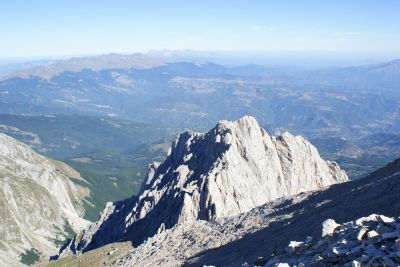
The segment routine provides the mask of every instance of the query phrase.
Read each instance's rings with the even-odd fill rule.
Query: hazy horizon
[[[155,50],[143,52],[121,53],[113,52],[97,54],[84,54],[70,55],[48,56],[23,57],[11,58],[0,58],[0,66],[26,63],[39,62],[44,64],[48,62],[63,60],[68,60],[72,58],[93,57],[112,54],[126,55],[130,55],[138,53],[148,55],[161,55],[162,53],[181,54],[187,54],[186,59],[191,60],[195,60],[211,62],[226,65],[244,65],[248,64],[271,65],[293,66],[318,68],[321,67],[341,67],[361,65],[375,64],[398,59],[400,58],[400,52],[365,53],[349,52],[343,52],[321,51],[314,52],[296,51],[276,52],[262,51],[203,51],[186,49],[188,50]]]
[[[400,7],[400,1],[303,1],[254,1],[250,3],[239,1],[211,1],[191,2],[174,0],[170,1],[135,2],[122,0],[110,2],[106,1],[35,1],[34,5],[29,1],[6,1],[0,3],[0,22],[2,26],[2,41],[0,45],[0,59],[43,58],[63,58],[72,56],[95,55],[113,53],[128,54],[153,50],[177,50],[216,51],[220,53],[257,53],[280,54],[307,53],[352,55],[356,57],[363,54],[365,60],[372,58],[387,58],[376,56],[391,53],[396,57],[400,57],[399,45],[400,41],[400,17],[396,14]]]

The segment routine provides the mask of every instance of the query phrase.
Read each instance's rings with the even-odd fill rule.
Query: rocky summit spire
[[[207,133],[183,132],[172,144],[167,157],[163,164],[155,163],[150,166],[149,172],[137,198],[114,204],[107,207],[100,221],[92,225],[81,238],[70,244],[71,250],[89,250],[119,240],[132,240],[135,245],[165,229],[171,228],[177,224],[195,220],[212,220],[223,217],[237,215],[278,198],[312,190],[317,190],[330,185],[347,181],[347,176],[336,163],[321,159],[315,147],[302,137],[285,133],[277,137],[271,137],[257,122],[253,117],[246,116],[236,121],[221,121]]]

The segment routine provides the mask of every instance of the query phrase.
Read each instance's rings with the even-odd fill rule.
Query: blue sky
[[[0,0],[0,58],[56,56],[69,55],[88,55],[114,52],[123,53],[142,52],[155,49],[179,50],[183,49],[229,51],[264,51],[268,52],[303,51],[323,51],[365,53],[386,53],[400,50],[400,1],[380,0],[338,0],[332,1],[294,0],[290,1],[246,0],[234,0],[162,1],[148,0],[144,1],[102,0],[61,0],[43,1]]]

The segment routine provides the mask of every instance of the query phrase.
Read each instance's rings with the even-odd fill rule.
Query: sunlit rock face
[[[285,133],[277,137],[271,137],[257,122],[253,117],[246,116],[236,121],[221,121],[207,133],[184,132],[172,143],[168,156],[163,163],[155,163],[150,166],[147,179],[143,184],[137,198],[128,200],[126,204],[116,203],[113,208],[107,207],[101,221],[91,226],[80,240],[76,240],[71,250],[89,250],[119,240],[132,240],[134,244],[140,244],[143,240],[178,224],[198,220],[211,220],[240,214],[278,198],[312,190],[317,190],[333,184],[348,181],[347,176],[336,163],[323,160],[314,146],[302,137]]]
[[[66,238],[68,231],[80,232],[90,223],[82,218],[84,213],[84,200],[90,193],[88,189],[73,182],[71,178],[75,179],[84,184],[85,182],[76,171],[63,163],[51,160],[34,152],[31,148],[4,134],[0,134],[0,263],[3,259],[12,266],[17,266],[21,255],[29,251],[33,251],[42,258],[46,258],[57,253],[59,242]]]

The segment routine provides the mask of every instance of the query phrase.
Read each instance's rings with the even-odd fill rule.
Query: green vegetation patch
[[[85,219],[93,221],[97,220],[104,207],[106,202],[121,200],[129,197],[138,192],[142,183],[147,173],[149,164],[154,161],[162,161],[165,157],[165,150],[153,144],[147,144],[133,147],[131,150],[122,152],[117,150],[111,150],[92,153],[86,156],[92,159],[90,163],[78,161],[72,159],[64,161],[69,165],[79,172],[89,184],[80,184],[90,188],[91,192],[89,202],[95,204],[92,206],[88,203],[84,202],[85,214]],[[79,184],[75,179],[73,181]]]
[[[40,255],[39,251],[34,248],[33,248],[29,250],[24,251],[26,252],[19,255],[21,256],[20,262],[27,265],[32,265],[40,259]]]

